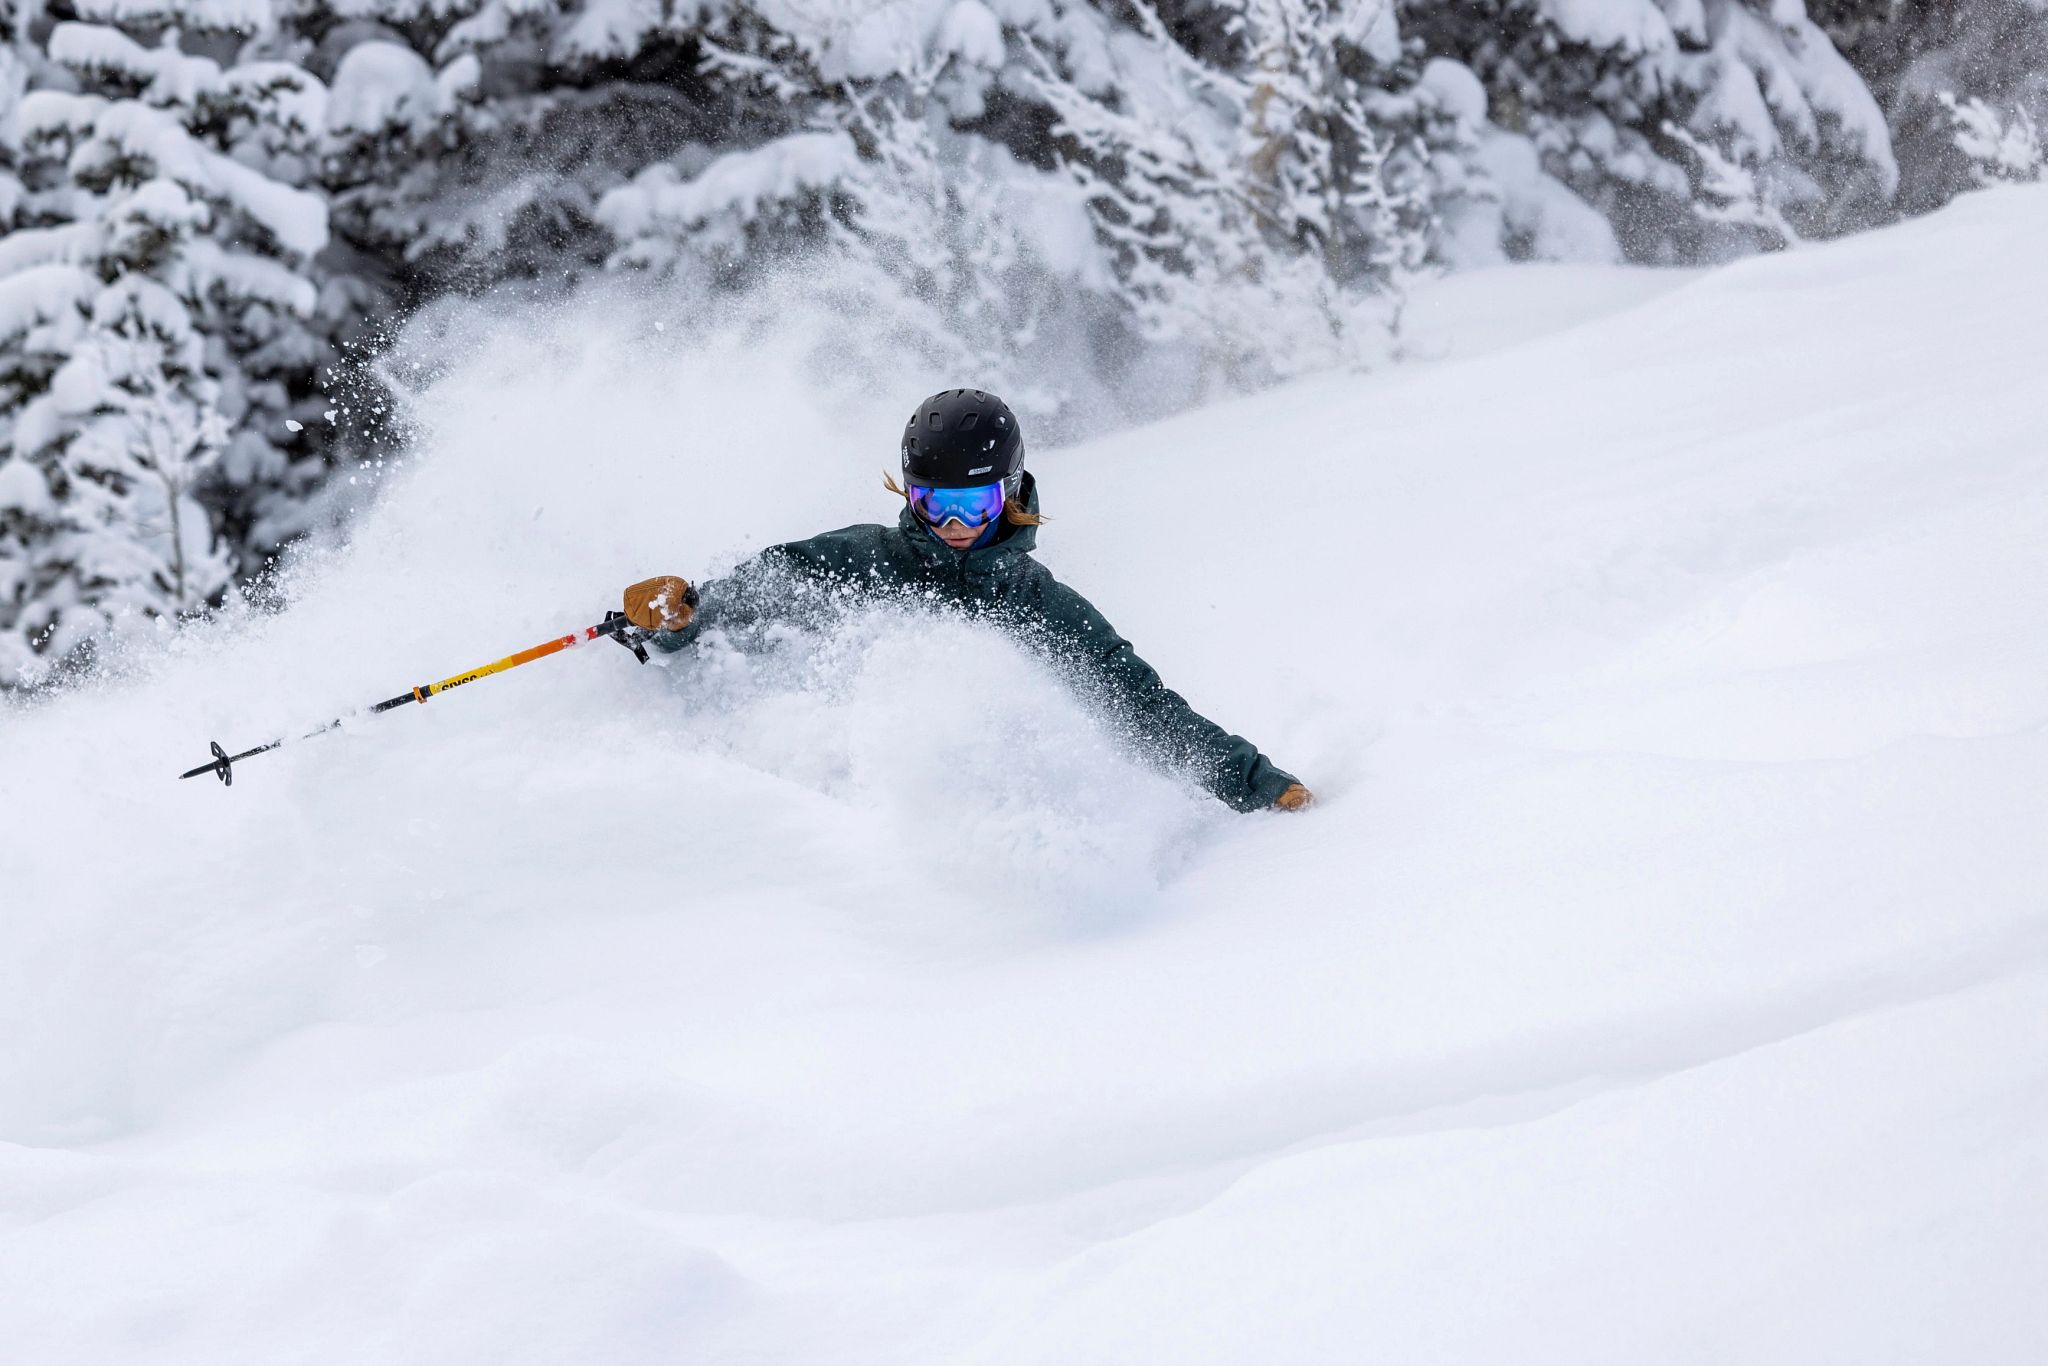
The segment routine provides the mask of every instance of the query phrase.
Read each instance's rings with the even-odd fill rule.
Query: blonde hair
[[[1014,526],[1038,526],[1049,520],[1040,514],[1029,511],[1014,499],[1006,496],[1003,515],[1005,522]],[[884,472],[884,485],[888,490],[908,500],[908,491],[891,474]]]

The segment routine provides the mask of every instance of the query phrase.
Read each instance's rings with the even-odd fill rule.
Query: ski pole
[[[642,640],[650,633],[632,625],[621,612],[607,612],[604,621],[433,683],[416,686],[408,692],[367,707],[367,714],[376,715],[410,703],[426,703],[430,698],[472,682],[554,654],[584,642],[608,637],[632,651],[642,664],[648,659]],[[216,740],[210,744],[215,760],[179,775],[182,780],[213,772],[224,785],[232,785],[232,763],[281,747],[290,737],[284,737],[230,756]],[[296,738],[307,739],[335,729],[349,718],[341,717],[322,725]]]

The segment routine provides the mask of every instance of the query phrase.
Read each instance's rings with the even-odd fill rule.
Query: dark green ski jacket
[[[993,543],[958,552],[931,535],[906,506],[894,527],[858,524],[805,540],[768,547],[724,577],[699,586],[700,605],[690,625],[678,632],[655,634],[650,643],[666,652],[682,649],[706,631],[735,629],[811,615],[821,604],[851,596],[896,595],[985,613],[1037,649],[1114,712],[1128,734],[1159,761],[1183,769],[1220,799],[1239,810],[1264,809],[1295,781],[1248,742],[1200,716],[1147,665],[1089,603],[1032,558],[1037,527],[1006,525]],[[1020,494],[1026,508],[1037,509],[1035,484],[1027,473]]]

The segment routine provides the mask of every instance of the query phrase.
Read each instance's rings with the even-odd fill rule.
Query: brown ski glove
[[[685,580],[676,576],[656,576],[631,585],[624,592],[624,614],[633,625],[649,631],[678,631],[687,626],[692,618],[699,600],[696,590]]]
[[[1308,807],[1313,801],[1312,793],[1303,785],[1297,782],[1285,789],[1273,802],[1273,808],[1278,810],[1292,812],[1300,811]]]

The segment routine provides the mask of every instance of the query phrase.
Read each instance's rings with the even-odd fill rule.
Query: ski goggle
[[[909,484],[908,489],[909,503],[916,515],[929,526],[938,527],[955,519],[970,529],[986,527],[1000,517],[1005,505],[1005,489],[1002,481],[992,484],[961,488],[938,488]]]

